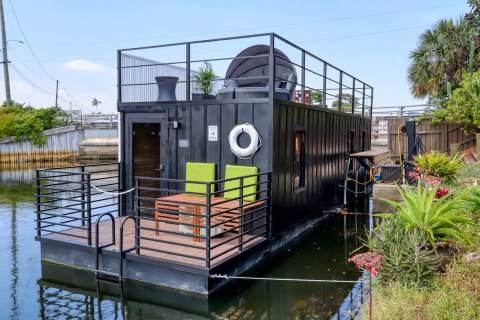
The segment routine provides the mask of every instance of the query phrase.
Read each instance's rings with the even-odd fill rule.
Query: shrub
[[[380,268],[379,276],[381,283],[394,282],[398,282],[411,285],[422,285],[427,284],[440,265],[440,260],[431,249],[427,249],[428,238],[425,233],[413,228],[406,230],[405,222],[396,215],[394,218],[385,220],[376,228],[373,236],[369,236],[365,242],[365,246],[382,257]]]
[[[464,197],[465,205],[466,207],[471,208],[472,213],[476,213],[480,211],[480,187],[474,187],[476,188],[471,188],[471,189],[468,195]]]
[[[43,134],[44,130],[50,129],[61,125],[61,120],[59,119],[60,113],[56,108],[35,109],[31,108],[26,108],[16,105],[18,106],[4,107],[0,108],[0,138],[4,138],[12,136],[18,141],[19,141],[25,138],[30,140],[35,145],[39,147],[43,146],[46,142],[46,138]]]
[[[437,177],[447,182],[455,180],[455,176],[462,165],[462,161],[463,155],[456,154],[453,159],[450,159],[446,153],[437,153],[431,152],[424,155],[420,155],[416,157],[414,163],[419,173],[425,176],[430,176]]]
[[[439,185],[432,188],[427,184],[423,184],[419,179],[416,190],[408,187],[403,188],[396,186],[402,198],[403,203],[399,203],[388,199],[382,199],[397,210],[399,218],[405,223],[405,231],[414,228],[419,230],[425,234],[435,249],[435,241],[466,240],[460,226],[463,224],[473,224],[471,219],[457,215],[454,211],[462,207],[464,201],[460,199],[452,199],[446,196],[442,197],[435,203],[435,198],[438,191]],[[379,214],[379,216],[388,218],[395,217],[397,214]]]

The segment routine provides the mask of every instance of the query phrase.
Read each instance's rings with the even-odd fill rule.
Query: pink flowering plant
[[[358,269],[367,271],[371,273],[371,275],[376,276],[381,269],[381,263],[383,256],[382,254],[370,251],[368,251],[363,253],[357,254],[352,257],[348,259],[348,262],[354,263]]]
[[[417,182],[421,181],[430,192],[435,189],[435,196],[437,200],[451,193],[451,190],[441,185],[442,179],[438,177],[425,175],[422,174],[422,168],[416,166],[414,171],[409,172],[409,177]]]

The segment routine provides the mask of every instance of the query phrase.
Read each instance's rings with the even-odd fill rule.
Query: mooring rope
[[[108,195],[117,196],[123,195],[132,192],[134,189],[135,191],[135,187],[123,192],[109,192],[101,189],[97,187],[92,184],[90,184],[91,187],[100,192]]]
[[[272,278],[252,277],[230,276],[229,276],[225,274],[224,275],[218,274],[208,276],[211,278],[231,279],[250,280],[255,280],[276,281],[280,281],[303,282],[310,282],[333,283],[356,283],[360,281],[363,282],[369,281],[367,279],[351,280],[336,280],[314,279],[306,279],[284,278]]]

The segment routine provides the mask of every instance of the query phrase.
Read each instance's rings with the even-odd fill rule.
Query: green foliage
[[[411,87],[411,91],[414,96],[418,98],[422,98],[433,95],[439,97],[448,95],[449,86],[456,87],[460,82],[463,73],[476,70],[480,67],[479,52],[477,44],[477,36],[474,25],[462,18],[455,21],[450,19],[441,20],[432,28],[427,30],[421,34],[418,47],[410,53],[411,64],[408,69],[408,77]]]
[[[53,128],[62,124],[58,117],[62,114],[54,107],[42,109],[25,108],[17,105],[15,106],[0,108],[0,138],[4,138],[13,136],[17,142],[25,138],[30,140],[35,145],[40,147],[46,144],[46,138],[42,132],[45,130]]]
[[[462,161],[463,155],[457,154],[451,160],[446,153],[439,153],[432,152],[422,155],[418,155],[415,159],[414,163],[415,167],[419,169],[421,174],[426,176],[430,176],[437,177],[442,179],[442,181],[449,182],[454,181],[457,174],[462,165]]]
[[[197,82],[197,88],[203,92],[205,94],[211,94],[213,91],[213,83],[216,77],[216,75],[213,70],[212,64],[206,61],[205,60],[204,65],[204,66],[199,68],[199,73],[195,75],[195,78]]]
[[[429,287],[414,286],[397,282],[379,283],[374,283],[373,294],[373,319],[389,320],[408,319],[422,319],[435,320],[448,319],[463,320],[480,319],[480,290],[478,290],[478,280],[480,276],[480,262],[466,265],[455,260],[447,271],[434,277]],[[369,320],[369,305],[368,301],[363,305],[360,319]]]
[[[345,112],[351,112],[352,110],[352,99],[353,99],[352,95],[347,93],[343,93],[341,96],[342,100],[341,105],[341,110]],[[333,109],[337,110],[340,102],[340,99],[339,99],[332,102],[332,109]],[[357,98],[356,98],[354,102],[354,106],[356,107],[360,104]],[[337,98],[341,97],[339,96],[341,95],[336,95]]]
[[[445,120],[456,123],[461,124],[466,132],[477,132],[480,126],[480,71],[464,74],[460,86],[453,91],[446,104],[443,111]]]
[[[471,211],[474,215],[480,211],[480,187],[470,188],[469,192],[463,199],[465,202],[465,206],[471,209]]]
[[[447,196],[442,197],[435,202],[435,196],[439,186],[433,187],[431,191],[428,185],[425,185],[419,180],[416,190],[409,187],[404,188],[397,186],[399,192],[404,203],[399,203],[391,200],[383,199],[389,204],[396,209],[400,218],[405,224],[405,232],[413,228],[417,229],[424,233],[433,247],[435,247],[435,242],[440,241],[450,241],[454,240],[466,241],[465,236],[461,228],[462,224],[473,224],[471,219],[457,215],[454,211],[462,207],[464,203],[462,199],[451,199]],[[381,214],[380,216],[388,218],[395,217],[397,214]]]
[[[372,237],[368,237],[365,244],[370,250],[382,254],[381,270],[379,274],[381,283],[394,282],[398,282],[411,285],[426,285],[439,267],[440,260],[435,254],[433,250],[426,249],[428,238],[425,233],[420,231],[419,229],[411,228],[406,231],[406,224],[400,217],[396,216],[392,219],[387,219],[376,228]]]
[[[311,93],[310,98],[311,96],[311,101],[316,104],[322,103],[323,101],[323,92],[318,90],[312,90]]]

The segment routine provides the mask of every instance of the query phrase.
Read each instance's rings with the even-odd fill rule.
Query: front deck
[[[138,253],[143,256],[159,259],[176,263],[200,267],[205,267],[206,241],[193,242],[193,237],[190,235],[180,235],[176,233],[178,230],[178,225],[170,223],[159,222],[159,229],[167,233],[161,232],[156,236],[156,231],[148,229],[155,229],[155,222],[150,220],[146,220],[142,223],[145,230],[142,235],[145,239]],[[220,263],[222,260],[227,259],[235,254],[238,243],[238,239],[236,233],[228,232],[220,237],[213,237],[210,241],[210,245],[215,248],[210,251],[215,258],[210,260],[212,267]],[[70,228],[62,232],[62,234],[51,234],[44,237],[48,239],[63,241],[84,245],[88,245],[88,230],[84,229]],[[99,246],[103,247],[107,250],[118,253],[120,248],[119,242],[109,245],[112,241],[111,232],[111,221],[103,221],[99,223]],[[133,221],[125,223],[123,232],[124,246],[126,249],[135,247],[135,227]],[[241,239],[245,249],[265,239],[262,237],[256,237],[246,234]],[[126,217],[117,217],[115,220],[115,239],[120,239],[120,226]],[[96,228],[92,228],[92,237],[96,238]],[[183,244],[192,245],[187,247]],[[186,257],[182,255],[191,256]]]
[[[119,181],[120,163],[37,170],[36,177],[37,201],[36,205],[37,225],[37,239],[41,242],[42,260],[95,271],[100,277],[105,275],[119,279],[131,279],[208,295],[220,280],[209,278],[214,273],[229,273],[234,264],[236,272],[244,272],[259,261],[269,249],[268,242],[270,215],[271,173],[256,173],[255,202],[243,199],[253,194],[243,194],[250,185],[244,183],[248,177],[234,178],[240,180],[239,197],[232,199],[224,199],[225,185],[232,178],[205,183],[206,194],[186,194],[184,188],[186,181],[182,180],[135,177],[135,187],[129,190],[123,190]],[[135,214],[123,216],[126,207]]]

